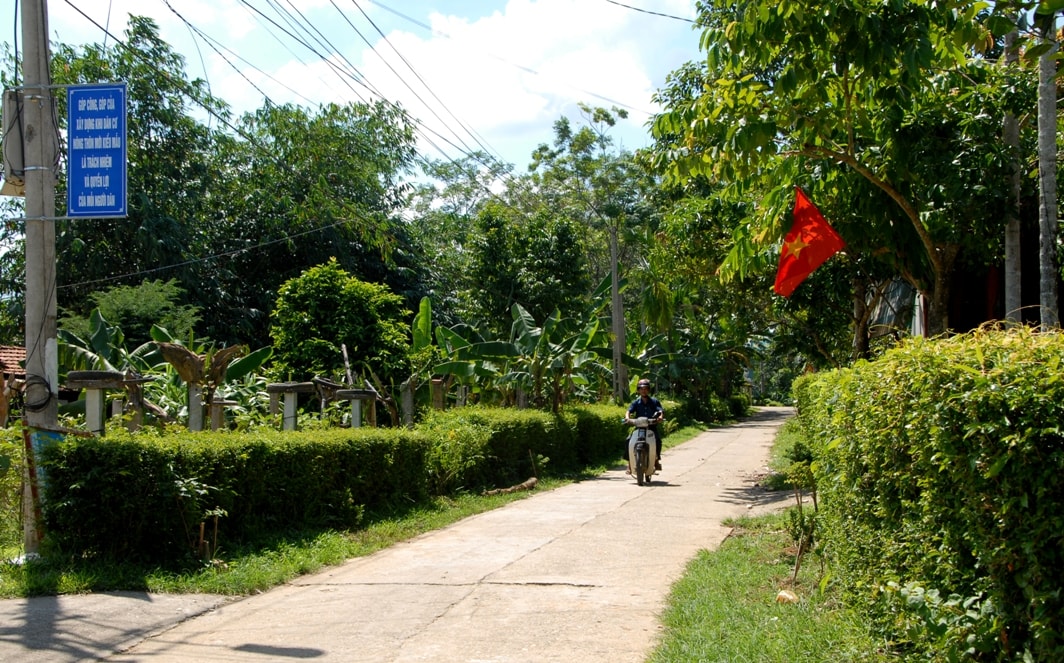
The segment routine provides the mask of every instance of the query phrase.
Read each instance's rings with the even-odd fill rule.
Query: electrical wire
[[[453,40],[455,39],[452,35],[438,30],[399,11],[385,5],[378,0],[365,0],[372,4],[399,17],[427,30],[433,35]],[[648,117],[654,115],[649,110],[640,109],[597,93],[569,85],[567,86],[585,95],[608,103],[619,108],[639,113]],[[537,76],[546,76],[536,69],[523,65],[517,64],[500,56],[487,52],[487,56],[523,72]]]
[[[475,143],[484,151],[494,156],[498,156],[496,152],[485,144],[478,135],[463,123],[446,105],[387,37],[377,25],[362,8],[356,0],[351,0],[353,4],[370,24],[381,38],[414,75],[421,84],[460,127],[473,138]],[[416,93],[413,89],[383,57],[381,59],[396,76],[419,101],[446,127],[447,123],[429,105],[421,96]],[[344,16],[348,23],[364,41],[368,45],[373,49],[373,44]],[[474,151],[452,130],[454,134],[466,148],[469,154]],[[329,1],[343,17],[343,13],[333,0]]]
[[[615,0],[604,0],[611,4],[635,11],[648,14],[690,23],[695,24],[696,20],[648,10],[618,2]]]
[[[166,5],[184,24],[194,38],[198,35],[215,53],[265,99],[273,103],[269,96],[223,53],[219,49],[223,49],[234,57],[280,85],[296,96],[301,97],[309,103],[313,103],[313,101],[269,75],[216,40],[208,35],[190,22],[172,6],[169,0],[163,0]],[[206,66],[201,57],[201,64],[206,74]]]
[[[432,133],[438,138],[460,152],[462,148],[449,139],[410,114],[398,104],[389,100],[381,92],[371,85],[365,77],[342,54],[341,57],[348,65],[357,77],[356,81],[377,98],[383,101],[398,111],[415,127],[415,131],[433,148],[446,157],[447,153],[432,139],[427,136],[426,132]],[[310,44],[279,24],[260,10],[254,7],[246,0],[240,2],[254,13],[266,20],[291,37],[337,72],[346,85],[345,74],[350,74],[337,65],[332,58],[325,56]],[[297,26],[300,22],[286,10],[277,6],[272,0],[267,1],[286,17],[290,24],[294,22]],[[347,85],[363,104],[369,102],[348,85]],[[322,37],[327,47],[338,52],[327,40]],[[299,31],[306,31],[301,26]],[[300,17],[306,20],[301,13]]]
[[[366,83],[358,70],[352,64],[350,72],[344,70],[331,58],[321,53],[305,40],[279,24],[273,19],[254,6],[247,0],[241,0],[241,4],[245,5],[250,10],[272,24],[316,56],[325,64],[336,72],[343,83],[360,101],[367,101],[348,81],[348,77],[352,78],[370,92],[379,96],[378,92]],[[267,0],[281,15],[293,19],[291,15],[286,11],[277,7],[271,0]]]

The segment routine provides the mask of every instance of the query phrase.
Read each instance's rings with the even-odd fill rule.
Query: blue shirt
[[[663,408],[659,400],[653,397],[647,397],[646,400],[641,396],[635,399],[629,407],[628,412],[630,418],[641,417],[646,417],[652,419],[657,419],[659,414],[663,414]]]

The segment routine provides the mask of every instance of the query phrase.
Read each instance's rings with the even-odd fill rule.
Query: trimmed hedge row
[[[1039,661],[1064,660],[1064,336],[1023,330],[985,330],[944,340],[913,339],[872,362],[861,362],[848,369],[804,376],[793,385],[801,425],[816,451],[815,471],[821,498],[820,537],[833,559],[834,575],[897,637],[926,652],[929,660],[1017,660],[1026,653]]]
[[[200,522],[208,512],[222,510],[220,541],[244,540],[269,532],[281,532],[311,527],[356,527],[364,509],[378,507],[402,499],[424,499],[428,486],[423,470],[427,442],[421,434],[404,430],[341,429],[287,434],[265,430],[241,435],[208,433],[156,436],[113,433],[104,438],[72,439],[46,448],[43,463],[47,473],[45,523],[50,542],[64,553],[162,561],[183,557],[197,546]]]
[[[201,521],[209,520],[208,537],[213,539],[213,514],[220,514],[218,541],[247,541],[266,534],[317,528],[357,528],[366,510],[423,502],[430,496],[515,484],[531,476],[562,475],[578,471],[588,464],[616,458],[623,449],[622,407],[580,406],[556,415],[537,411],[470,407],[434,413],[414,430],[373,428],[281,432],[262,430],[240,433],[145,432],[130,434],[118,429],[102,438],[69,438],[46,449],[41,462],[47,477],[44,514],[48,545],[62,554],[167,563],[185,559],[197,549]]]
[[[512,485],[539,473],[560,476],[576,472],[589,465],[616,457],[623,451],[626,432],[622,423],[624,409],[616,406],[583,406],[570,407],[558,415],[539,411],[473,407],[430,413],[418,427],[432,439],[429,470],[436,493],[443,494],[463,490]]]

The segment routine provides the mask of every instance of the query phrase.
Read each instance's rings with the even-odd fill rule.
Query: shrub
[[[997,634],[998,651],[987,660],[1009,660],[1026,652],[1038,661],[1064,658],[1064,598],[1061,571],[1064,566],[1064,380],[1064,336],[1023,330],[984,331],[942,340],[913,339],[872,362],[796,380],[794,391],[804,431],[814,443],[823,533],[835,560],[836,575],[856,596],[877,610],[883,624],[904,622],[909,629],[918,619],[897,620],[898,601],[876,600],[890,586],[909,587],[909,596],[950,597],[934,604],[949,607],[979,604],[979,612],[950,622],[949,646],[961,652],[990,632]],[[925,642],[946,646],[930,633]],[[929,601],[908,602],[927,610]]]
[[[220,521],[221,541],[248,540],[265,533],[320,527],[357,527],[364,511],[400,501],[421,501],[427,496],[424,438],[416,432],[392,429],[340,429],[305,433],[261,431],[241,435],[209,433],[170,434],[163,436],[116,434],[103,438],[69,440],[47,447],[42,460],[48,474],[44,517],[49,544],[64,554],[176,561],[196,549],[199,523],[209,512],[226,514]]]
[[[624,433],[622,423],[623,409],[615,406],[585,406],[567,407],[559,415],[541,411],[473,406],[429,413],[419,427],[430,440],[429,461],[430,481],[438,493],[511,485],[548,470],[551,475],[560,476],[578,471],[588,464],[618,455],[623,448]]]
[[[417,430],[376,428],[307,430],[295,432],[254,429],[238,433],[192,433],[181,430],[144,430],[134,434],[116,428],[103,438],[69,438],[46,448],[41,462],[47,472],[44,520],[48,553],[170,564],[188,561],[203,552],[199,524],[209,520],[210,549],[229,543],[250,542],[265,535],[320,528],[357,529],[366,511],[425,502],[431,493],[444,495],[459,491],[512,485],[533,476],[559,476],[579,471],[587,464],[619,456],[623,447],[622,408],[614,406],[576,406],[557,413],[476,406],[431,413]],[[216,514],[219,530],[215,538],[213,528]]]

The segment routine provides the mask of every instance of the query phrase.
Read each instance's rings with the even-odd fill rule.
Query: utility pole
[[[22,68],[24,81],[21,98],[25,176],[25,252],[26,286],[25,297],[26,385],[24,393],[26,420],[31,427],[55,429],[57,421],[58,371],[56,330],[57,326],[55,238],[55,173],[58,142],[50,77],[50,56],[46,0],[22,0],[22,34],[24,46]],[[27,526],[24,530],[26,555],[37,552],[39,538],[35,527]],[[26,503],[29,517],[25,522],[36,523],[35,506],[30,482],[26,482]]]

